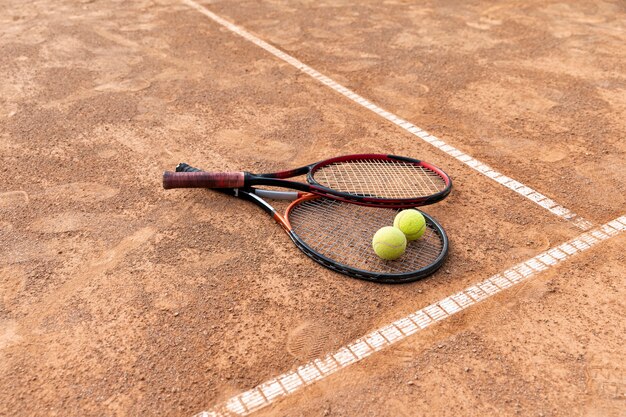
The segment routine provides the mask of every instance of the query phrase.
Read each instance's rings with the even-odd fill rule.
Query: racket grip
[[[163,175],[163,189],[182,188],[239,188],[244,186],[245,180],[245,174],[242,172],[222,172],[218,173],[208,172],[174,172],[166,171]]]

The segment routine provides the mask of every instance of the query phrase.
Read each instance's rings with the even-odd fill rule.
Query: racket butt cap
[[[163,174],[162,185],[164,189],[169,189],[174,188],[172,180],[172,175],[173,173],[169,171],[165,171]]]

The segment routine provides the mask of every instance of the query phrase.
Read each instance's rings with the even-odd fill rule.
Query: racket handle
[[[166,171],[163,175],[163,188],[167,189],[178,188],[239,188],[244,186],[245,180],[245,174],[242,172],[211,173],[213,172],[174,172]]]

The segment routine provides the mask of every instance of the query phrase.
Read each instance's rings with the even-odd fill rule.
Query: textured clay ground
[[[579,234],[580,230],[353,103],[176,0],[115,1],[111,0],[4,0],[0,13],[0,415],[191,415],[351,341],[368,332]],[[484,1],[370,2],[215,2],[206,6],[364,96],[598,224],[623,215],[626,202],[626,8],[622,2]],[[622,415],[625,407],[624,237],[619,237],[410,339],[262,411],[264,416],[440,415]],[[161,172],[183,161],[214,170],[270,171],[289,168],[332,156],[360,152],[392,153],[423,159],[442,167],[453,177],[455,188],[446,201],[424,209],[442,223],[451,239],[450,257],[439,273],[410,285],[386,286],[346,278],[322,268],[300,253],[275,223],[253,205],[203,190],[161,190]]]

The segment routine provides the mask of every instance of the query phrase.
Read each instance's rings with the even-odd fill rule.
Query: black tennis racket
[[[206,172],[202,171],[182,172],[165,172],[163,176],[163,187],[167,189],[174,188],[244,188],[257,185],[275,186],[294,189],[319,195],[329,198],[369,206],[404,208],[427,205],[441,200],[449,194],[452,184],[447,174],[430,163],[410,158],[392,155],[362,154],[336,157],[292,170],[263,174],[254,174],[247,172]],[[307,183],[285,180],[307,174]]]
[[[423,213],[426,220],[427,230],[420,240],[409,242],[405,254],[398,260],[386,261],[379,258],[374,252],[371,246],[372,237],[379,228],[392,224],[398,209],[371,207],[352,204],[307,193],[271,191],[250,187],[238,188],[215,189],[220,192],[253,202],[262,208],[280,224],[298,248],[308,256],[325,267],[337,272],[356,278],[383,283],[401,283],[413,281],[432,274],[443,264],[448,251],[448,239],[442,227],[429,214]],[[263,198],[293,200],[282,215]],[[182,163],[176,167],[176,172],[203,172],[186,164]]]

